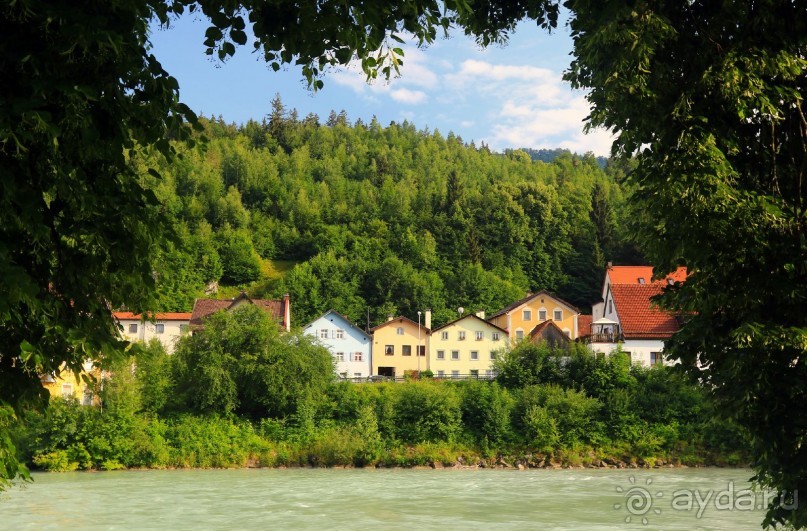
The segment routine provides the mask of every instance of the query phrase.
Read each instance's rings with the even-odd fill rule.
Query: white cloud
[[[390,96],[396,101],[407,104],[419,104],[425,102],[428,96],[424,92],[415,90],[411,90],[404,88],[395,89],[390,92]]]

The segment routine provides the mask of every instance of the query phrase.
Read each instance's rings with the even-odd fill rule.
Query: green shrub
[[[64,472],[73,471],[77,469],[80,463],[69,460],[68,452],[65,450],[57,450],[44,454],[38,454],[33,457],[33,462],[37,467],[50,472]]]

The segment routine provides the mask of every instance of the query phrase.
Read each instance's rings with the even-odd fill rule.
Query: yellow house
[[[384,323],[371,329],[373,335],[372,352],[372,374],[390,377],[402,377],[407,373],[415,373],[428,369],[428,359],[427,355],[430,329],[424,324],[420,324],[402,316],[395,318],[391,317]],[[427,310],[426,320],[430,325],[430,312]]]
[[[540,291],[534,294],[529,294],[524,298],[517,301],[491,316],[488,320],[495,325],[508,331],[511,340],[518,341],[528,337],[536,326],[549,320],[553,321],[570,339],[576,339],[579,334],[577,318],[580,312],[577,308],[546,291]]]
[[[59,374],[53,375],[45,375],[41,376],[41,381],[43,386],[48,392],[51,398],[57,397],[68,398],[75,398],[83,405],[97,405],[98,399],[93,390],[84,382],[82,378],[76,378],[73,372],[63,367]],[[100,371],[94,367],[92,362],[88,361],[84,363],[82,375],[90,375],[94,376],[97,382],[100,378]]]
[[[498,351],[509,344],[508,331],[487,321],[480,316],[471,314],[462,317],[433,330],[430,337],[429,366],[435,377],[444,378],[492,378],[494,374],[492,365]]]

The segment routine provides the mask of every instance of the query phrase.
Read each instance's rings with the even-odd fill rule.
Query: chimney
[[[613,268],[613,265],[611,261],[608,261],[606,265],[606,269],[609,270]]]
[[[481,309],[477,311],[475,315],[479,318],[484,320],[485,318],[485,313],[484,309]]]
[[[390,314],[390,315],[387,316],[387,322],[390,322],[394,320],[394,316]]]
[[[291,326],[290,321],[291,321],[290,308],[290,296],[288,292],[283,295],[283,301],[282,305],[283,313],[283,324],[286,331],[290,331]]]
[[[431,329],[431,323],[432,313],[430,308],[429,308],[425,310],[425,319],[424,324],[425,328],[430,329]]]

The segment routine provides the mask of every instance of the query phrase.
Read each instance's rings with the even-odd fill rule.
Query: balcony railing
[[[586,340],[590,343],[616,343],[624,341],[624,338],[622,334],[618,332],[601,332],[597,333],[591,333]]]

